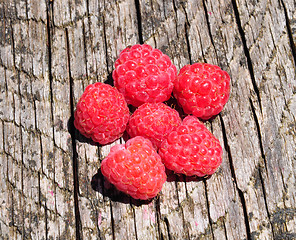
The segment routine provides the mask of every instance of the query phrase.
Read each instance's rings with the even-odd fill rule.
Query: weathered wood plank
[[[107,50],[107,63],[109,73],[113,70],[113,64],[122,50],[128,46],[134,44],[139,43],[137,23],[137,16],[136,9],[134,1],[130,0],[123,1],[106,1],[103,9],[104,20],[103,20]]]
[[[10,228],[9,224],[11,220],[10,218],[8,206],[9,200],[9,194],[7,180],[8,179],[2,178],[0,180],[0,230],[0,234],[3,238],[4,240],[9,239],[9,228]],[[0,154],[1,161],[0,164],[1,172],[0,172],[2,176],[6,176],[7,175],[8,165],[7,167],[8,162],[6,157],[4,153],[4,147],[2,143]],[[0,128],[1,132],[0,134],[2,138],[0,139],[3,139],[3,133],[4,127],[2,121],[1,122]]]
[[[5,17],[9,16],[12,21],[5,25],[6,39],[2,45],[1,54],[4,45],[9,44],[11,53],[6,55],[11,58],[10,62],[1,57],[1,62],[5,67],[4,72],[5,79],[4,83],[6,90],[4,102],[7,107],[2,110],[4,125],[4,130],[5,154],[7,154],[7,166],[5,176],[8,191],[7,210],[11,216],[10,221],[6,221],[10,229],[9,233],[10,239],[21,237],[25,239],[35,238],[40,239],[45,239],[52,236],[71,236],[75,232],[69,223],[75,223],[71,214],[74,208],[73,203],[73,194],[69,193],[72,188],[72,175],[71,168],[55,168],[55,164],[66,167],[71,160],[68,149],[66,149],[67,154],[55,146],[53,139],[54,130],[48,127],[52,123],[50,85],[48,66],[47,28],[44,21],[46,20],[45,1],[39,5],[40,11],[36,9],[37,4],[33,9],[27,6],[28,1],[16,1],[15,5],[2,5]],[[27,20],[31,10],[38,14],[34,16],[30,15],[31,20]]]
[[[104,71],[100,71],[102,75],[107,69],[107,73],[102,80],[102,78],[98,81],[103,81],[107,80],[107,74],[110,74],[113,69],[113,65],[121,50],[130,45],[138,43],[138,39],[137,16],[135,2],[133,1],[109,1],[100,6],[99,11],[103,17],[99,19],[103,25],[103,29],[101,29],[101,35],[104,39],[105,45],[105,50],[101,46],[100,52],[106,54],[107,59],[103,60],[106,62],[106,67]],[[130,202],[130,198],[125,196],[120,197],[115,195],[115,202],[114,200],[109,203],[112,216],[112,234],[114,239],[121,239],[123,235],[128,239],[141,239],[141,236],[149,236],[156,237],[157,222],[149,222],[149,219],[144,219],[140,222],[141,216],[140,214],[144,212],[143,206],[134,206]],[[101,159],[107,156],[110,150],[110,147],[117,143],[125,142],[120,140],[113,144],[101,148],[100,155]],[[112,199],[114,195],[112,194],[108,196],[108,192],[106,192],[108,197]],[[141,232],[137,230],[141,228]]]
[[[226,71],[229,65],[231,67],[229,71],[232,77],[233,85],[236,89],[224,111],[226,114],[222,113],[223,119],[229,114],[237,112],[238,109],[249,105],[248,98],[244,97],[250,93],[236,94],[239,89],[243,91],[252,88],[251,80],[246,71],[247,67],[246,65],[241,66],[245,59],[243,49],[236,41],[241,41],[236,23],[232,5],[230,1],[221,3],[217,7],[218,2],[209,2],[204,5],[208,26],[203,26],[209,28],[210,33],[205,43],[201,42],[200,46],[208,46],[212,41],[214,51],[207,53],[203,53],[207,61],[215,63],[225,68]],[[243,204],[247,204],[247,209],[261,201],[261,206],[264,201],[264,195],[261,189],[255,193],[260,196],[258,200],[250,193],[244,193],[245,197],[240,193],[246,186],[257,165],[258,155],[251,158],[255,160],[250,170],[250,161],[246,162],[246,167],[242,167],[242,160],[254,154],[259,153],[259,145],[251,145],[244,141],[238,142],[237,134],[235,139],[227,136],[226,149],[224,150],[229,151],[230,169],[227,174],[223,173],[223,176],[231,176],[230,171],[234,163],[234,169],[232,174],[235,179],[235,185],[238,184],[239,193],[228,195],[228,198],[236,198]],[[237,123],[244,132],[244,134],[241,133],[240,136],[253,136],[254,140],[252,140],[248,143],[256,142],[256,126],[254,121],[251,126],[249,122],[252,117],[250,111],[242,109],[244,115],[239,115],[229,119],[238,119]],[[246,226],[246,230],[252,232],[256,230],[259,222],[265,221],[269,222],[266,211],[261,207],[259,213],[259,219],[255,220],[248,219],[250,226]],[[213,195],[214,191],[208,191],[210,203],[210,209],[220,199]],[[264,238],[269,239],[272,233],[269,226],[262,230],[262,234],[259,238]],[[244,219],[241,219],[240,228],[231,238],[235,238],[244,232]],[[231,105],[237,106],[240,103],[236,111],[228,110]],[[211,216],[216,215],[222,208],[215,208],[216,212],[212,211]],[[239,83],[246,84],[247,87],[240,87],[235,84]],[[230,191],[230,178],[228,178],[227,190]],[[226,189],[219,189],[220,194],[224,195]],[[233,231],[226,227],[226,235]],[[226,125],[228,130],[229,128],[233,132],[235,128]],[[213,182],[213,186],[219,186],[219,182]],[[238,220],[244,213],[237,214]],[[208,179],[209,185],[212,185],[212,179]],[[242,76],[242,70],[244,71],[247,76]],[[250,134],[250,129],[253,129],[253,133]],[[217,60],[213,59],[216,54]],[[230,221],[229,215],[226,220]],[[219,175],[214,175],[213,178],[215,178]],[[241,167],[236,167],[237,163]],[[226,205],[226,210],[230,207]],[[236,71],[241,68],[243,69],[238,71]],[[245,114],[248,113],[248,118]],[[235,152],[235,155],[230,153]],[[188,14],[190,17],[192,14]],[[233,56],[239,56],[234,58]],[[220,126],[221,131],[223,131]]]
[[[213,233],[215,239],[219,239],[220,236],[224,236],[226,240],[227,239],[242,239],[247,238],[247,230],[245,225],[243,209],[242,203],[240,198],[239,193],[236,188],[235,180],[232,176],[231,169],[231,164],[226,148],[223,152],[223,157],[224,161],[222,163],[219,171],[209,179],[206,181],[207,185],[208,198],[209,204],[210,217],[212,221],[212,225]],[[221,130],[221,121],[214,121],[212,124],[213,133],[219,140],[221,144],[225,146],[225,139],[223,139],[223,134]],[[235,227],[232,225],[235,224]]]
[[[156,1],[140,1],[142,21],[142,32],[143,40],[155,47],[159,48],[165,53],[170,56],[173,62],[179,68],[189,62],[186,45],[181,49],[181,43],[185,44],[185,37],[182,38],[183,34],[180,36],[178,35],[175,16],[183,15],[179,10],[178,14],[175,12],[173,2],[166,2],[166,4]],[[160,236],[164,239],[188,239],[192,232],[196,232],[196,229],[191,231],[192,224],[195,229],[198,222],[200,228],[204,225],[204,218],[199,218],[194,222],[192,214],[201,216],[201,207],[197,207],[189,212],[186,204],[188,199],[183,202],[185,191],[185,183],[181,181],[177,183],[175,181],[165,182],[162,191],[162,193],[159,198],[159,214],[158,222],[160,230]],[[176,52],[181,53],[177,55],[173,53]],[[184,221],[184,219],[188,219],[189,221]],[[205,231],[203,228],[201,232]],[[205,203],[204,201],[201,206]]]
[[[296,107],[295,94],[295,2],[291,0],[284,1],[266,0],[257,1],[231,0],[224,1],[200,0],[172,1],[144,0],[98,1],[94,0],[42,1],[37,4],[31,0],[0,1],[0,140],[0,166],[3,177],[0,181],[0,236],[6,239],[173,239],[294,239],[296,230],[295,175],[295,111]],[[114,62],[120,51],[129,45],[144,42],[160,49],[169,55],[179,70],[185,64],[201,61],[216,64],[229,72],[232,78],[232,94],[224,110],[218,117],[207,123],[207,127],[218,137],[223,147],[223,162],[217,173],[208,179],[202,180],[176,176],[169,177],[159,197],[149,203],[136,201],[116,191],[99,173],[100,161],[107,155],[114,144],[123,143],[122,139],[108,146],[97,146],[81,136],[73,127],[73,113],[76,103],[87,85],[97,81],[112,82],[111,75]]]
[[[295,45],[296,41],[296,5],[295,1],[281,1],[281,3],[284,9],[286,17],[287,29],[290,39],[290,43],[293,53],[294,58],[294,62],[295,62],[296,54],[296,49]]]
[[[0,13],[1,19],[3,19],[4,20],[0,22],[0,44],[0,49],[1,49],[0,53],[1,61],[0,61],[2,65],[7,67],[12,68],[13,64],[13,46],[12,41],[13,41],[11,37],[12,33],[11,22],[12,20],[9,13],[7,13],[7,9],[3,2],[1,2],[0,5]]]
[[[158,224],[157,219],[157,215],[156,210],[155,201],[151,201],[150,203],[138,206],[135,204],[132,205],[134,217],[136,233],[138,239],[158,239],[159,237]]]
[[[68,122],[71,116],[70,95],[70,81],[67,69],[67,48],[66,31],[59,29],[51,29],[50,42],[51,40],[51,74],[52,78],[50,83],[52,98],[53,123],[54,157],[53,167],[54,175],[54,183],[51,188],[53,192],[53,197],[55,202],[57,215],[52,218],[52,234],[54,234],[54,227],[57,223],[59,227],[59,236],[68,235],[73,236],[70,238],[74,238],[76,230],[75,207],[73,173],[73,152],[71,135],[68,130]],[[57,202],[57,197],[65,200],[61,202]],[[58,208],[57,204],[61,204],[60,208]]]
[[[112,233],[111,217],[110,206],[110,202],[103,197],[102,192],[103,187],[100,182],[96,184],[96,190],[100,193],[96,193],[92,187],[91,182],[93,177],[97,174],[99,167],[99,150],[97,145],[93,144],[89,144],[90,142],[76,132],[76,137],[77,139],[75,144],[77,153],[79,191],[78,202],[81,225],[80,237],[86,239],[112,239]],[[68,47],[68,55],[69,73],[73,81],[73,88],[74,106],[76,105],[86,86],[97,81],[97,68],[104,70],[105,54],[103,57],[103,62],[97,61],[97,47],[101,45],[104,50],[104,40],[102,32],[96,34],[94,41],[94,45],[92,45],[92,32],[86,33],[89,23],[87,18],[77,21],[75,28],[70,27],[67,29]],[[98,19],[97,17],[93,17],[94,25]],[[101,74],[107,75],[105,69],[105,73],[101,71]],[[102,59],[102,54],[98,56]]]
[[[290,48],[289,39],[285,18],[284,9],[280,2],[274,1],[267,2],[269,3],[261,2],[252,4],[248,2],[239,4],[247,7],[242,7],[239,14],[242,15],[242,28],[244,29],[246,41],[254,71],[254,78],[261,101],[262,110],[255,108],[255,113],[258,119],[258,125],[260,133],[262,137],[262,154],[265,161],[262,173],[268,211],[272,221],[273,231],[275,237],[282,237],[295,231],[291,229],[289,231],[282,223],[278,223],[273,216],[281,213],[287,224],[291,221],[295,222],[295,191],[291,190],[295,188],[295,155],[290,153],[295,147],[295,112],[293,108],[295,96],[295,66],[293,54],[293,50]],[[293,218],[288,218],[285,211],[280,210],[289,206],[293,206]]]
[[[235,123],[245,130],[239,135],[242,136],[253,137],[248,141],[244,140],[238,144],[237,142],[238,138],[236,133],[236,138],[227,136],[229,146],[231,157],[235,172],[235,178],[240,191],[243,190],[243,195],[240,195],[242,202],[246,204],[245,208],[248,215],[245,215],[249,223],[246,230],[249,231],[249,237],[256,235],[260,239],[270,239],[272,236],[272,232],[269,224],[260,226],[261,223],[269,223],[270,221],[264,205],[264,191],[260,188],[255,190],[256,194],[252,193],[254,190],[254,185],[252,184],[254,171],[260,161],[260,153],[259,144],[253,144],[259,141],[256,131],[256,125],[251,112],[243,108],[244,115],[234,117],[239,120]],[[240,108],[243,106],[250,108],[247,96],[252,97],[249,93],[241,94],[235,96],[235,101],[240,103],[245,102],[245,104],[239,104]],[[235,67],[241,64],[242,59],[234,59],[230,62],[231,70],[236,68]],[[255,205],[260,206],[261,202],[261,208],[254,208],[259,212],[251,213],[247,212]],[[250,80],[250,76],[244,79],[248,81],[249,89],[252,89]],[[234,85],[238,89],[248,89],[248,88]],[[226,132],[230,132],[230,126],[226,125]],[[228,34],[224,34],[226,35],[227,46],[231,44],[227,38]],[[241,72],[237,75],[232,75],[234,79],[241,74]],[[260,177],[256,173],[255,178],[257,179]],[[226,115],[226,124],[227,124],[230,119],[228,120]],[[234,129],[232,125],[231,130],[234,134]],[[258,219],[251,217],[255,214]],[[250,119],[254,120],[250,126]],[[233,52],[227,49],[226,53]],[[214,40],[216,34],[212,34]],[[241,54],[243,54],[242,49],[241,47],[240,50]],[[246,113],[250,114],[246,119]],[[238,154],[243,150],[240,157]],[[254,157],[249,158],[253,153]],[[254,162],[249,162],[252,158]],[[252,128],[252,134],[249,133]],[[244,166],[242,168],[242,164],[247,164]],[[240,147],[244,144],[244,148]],[[252,151],[246,153],[244,151]],[[229,55],[230,59],[233,56]],[[243,99],[239,96],[244,96]],[[249,145],[247,148],[245,144]],[[247,68],[246,64],[244,68]],[[233,103],[237,106],[237,103]],[[233,110],[229,111],[233,113]],[[235,155],[231,153],[235,152]],[[233,105],[231,104],[227,106]]]
[[[191,4],[188,6],[192,7],[192,6],[196,7],[192,9],[188,7],[188,12],[190,13],[185,12],[185,15],[186,16],[197,16],[200,18],[205,15],[204,14],[204,11],[203,6],[201,1],[200,4]],[[183,36],[186,34],[185,18],[184,16],[183,20],[184,26],[181,30],[185,29],[184,30],[179,32],[184,33],[179,37],[184,39],[187,36]],[[211,47],[211,37],[209,34],[208,37],[202,44],[205,45],[210,45]],[[165,24],[163,24],[163,28],[165,28],[164,26],[168,26],[168,29],[175,29],[168,20],[167,22],[166,20]],[[203,20],[204,26],[201,26],[202,30],[207,29],[206,20],[204,16],[204,21]],[[191,37],[196,36],[196,33],[195,32],[191,32],[191,29],[188,31],[192,34],[189,34],[189,39],[191,39]],[[202,208],[200,208],[206,210],[206,198],[204,194],[204,204]],[[196,54],[195,54],[196,60],[195,59],[192,61],[197,61],[198,59],[202,59],[202,55],[196,56]],[[176,15],[180,16],[184,15],[182,12],[177,10],[177,11]],[[202,215],[204,217],[202,218],[208,219],[207,214],[205,211]],[[212,63],[216,63],[218,61],[212,58],[210,59]],[[241,222],[240,222],[242,227],[241,228],[244,228],[244,221],[243,218]],[[217,205],[215,203],[217,201],[220,201],[215,198],[214,197],[213,204],[213,205]],[[180,191],[179,196],[184,197],[184,193],[181,192]],[[199,43],[195,43],[195,41],[191,41],[190,43],[194,44],[198,44],[202,45]],[[178,21],[179,24],[182,23],[182,17],[180,17],[180,21]],[[243,233],[239,227],[238,229],[237,227],[239,233]],[[189,22],[194,21],[198,22],[197,21],[195,18],[194,20],[190,19]],[[203,19],[198,19],[200,20],[198,21],[199,25],[200,25],[202,21],[199,21]],[[187,208],[184,214],[185,214],[189,212]],[[180,66],[184,65],[184,61],[183,64],[179,64],[179,67]],[[199,49],[194,47],[195,51]],[[218,214],[214,212],[212,214],[214,215]],[[187,9],[186,6],[182,6],[183,9],[183,7]],[[238,214],[238,216],[242,216],[242,214]],[[190,184],[187,183],[187,187],[189,185],[190,187]],[[176,45],[178,45],[178,43],[176,40]],[[210,226],[206,226],[208,227],[209,230],[210,228]],[[234,237],[239,235],[237,233],[235,236]],[[181,54],[183,54],[178,51],[177,52]],[[196,196],[193,196],[193,198],[196,198]],[[211,236],[211,231],[209,231],[209,232]],[[199,11],[199,13],[197,10],[197,7]],[[181,44],[179,44],[182,46],[185,46]],[[180,223],[177,220],[178,224]],[[198,5],[199,6],[201,7],[198,8]],[[170,38],[168,37],[168,39],[172,39]],[[176,62],[178,62],[175,60],[174,58],[175,62]],[[171,227],[175,229],[177,228]],[[201,51],[199,52],[202,52],[202,48]],[[175,54],[175,51],[171,51],[174,52]],[[196,14],[195,14],[196,12],[198,13]],[[147,14],[144,15],[147,16]],[[159,15],[160,14],[156,15],[159,16]],[[178,67],[178,64],[176,63],[177,65]],[[230,172],[229,169],[228,172]],[[198,191],[199,193],[201,192],[199,191]],[[211,192],[208,193],[211,194]],[[186,206],[186,204],[183,205]],[[221,229],[220,232],[222,232]],[[184,59],[186,56],[185,54],[185,56]],[[187,62],[188,64],[188,59]],[[226,208],[227,209],[228,205]]]

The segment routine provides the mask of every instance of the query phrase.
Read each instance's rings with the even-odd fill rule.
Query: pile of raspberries
[[[222,163],[222,148],[218,140],[205,126],[201,120],[205,121],[220,113],[229,98],[230,90],[230,78],[228,73],[217,66],[205,63],[196,63],[184,66],[179,72],[168,56],[146,44],[141,45],[137,44],[126,48],[120,53],[119,57],[115,62],[115,68],[113,72],[114,86],[99,82],[87,86],[76,107],[74,124],[81,134],[102,145],[110,144],[121,137],[126,131],[130,138],[123,144],[118,144],[111,147],[109,155],[101,161],[101,171],[105,178],[119,190],[136,199],[148,200],[156,196],[161,190],[167,178],[166,168],[178,174],[202,177],[213,174]],[[172,97],[172,94],[186,115],[183,120],[180,116],[179,112],[164,103]],[[128,105],[132,105],[136,109],[131,115]]]

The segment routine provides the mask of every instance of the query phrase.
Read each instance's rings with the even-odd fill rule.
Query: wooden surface
[[[296,112],[296,0],[129,0],[38,0],[0,0],[0,140],[0,239],[165,239],[296,239],[296,126],[295,122]],[[203,62],[217,64],[232,76],[232,90],[230,99],[222,113],[206,125],[220,141],[224,150],[222,167],[208,180],[198,180],[182,176],[171,178],[165,184],[159,197],[148,203],[134,200],[118,192],[104,181],[99,171],[100,162],[108,153],[110,146],[99,147],[80,136],[73,126],[73,113],[77,102],[86,86],[97,81],[110,81],[114,62],[120,51],[129,45],[146,42],[168,54],[178,69],[188,63]]]

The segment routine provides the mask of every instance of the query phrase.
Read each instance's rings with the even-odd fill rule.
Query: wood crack
[[[182,3],[182,5],[181,6],[184,12],[186,20],[185,25],[185,37],[187,48],[189,60],[190,65],[191,64],[193,64],[192,59],[191,48],[189,38],[189,34],[190,24],[189,22],[187,13],[185,8]]]
[[[155,20],[153,16],[151,19],[151,28],[152,36],[151,34],[149,38],[151,37],[153,38],[154,46],[157,48],[158,47],[156,38],[157,32],[155,28]],[[152,13],[153,12],[155,11],[154,8],[153,1],[150,0],[150,5]]]
[[[225,220],[223,220],[223,226],[224,232],[225,240],[228,240],[227,233],[227,229],[225,225]]]
[[[269,211],[267,200],[266,191],[263,178],[262,174],[260,169],[257,171],[259,172],[259,176],[262,188],[264,202],[267,214],[268,219],[271,224],[271,229],[273,237],[275,236],[274,232],[273,225],[271,222],[271,217]]]
[[[262,138],[260,126],[257,115],[255,109],[255,108],[251,99],[250,97],[249,99],[249,103],[250,101],[251,110],[254,118],[255,126],[256,124],[256,129],[258,136],[259,145],[262,159],[263,159],[265,168],[267,175],[268,177],[268,173],[266,157],[264,151]]]
[[[109,75],[111,71],[112,73],[112,71],[113,70],[109,69],[108,56],[108,47],[107,42],[106,31],[106,27],[105,18],[103,14],[102,18],[103,24],[103,34],[104,42],[105,50],[104,48],[105,52],[106,65],[107,69]]]
[[[162,240],[163,240],[163,235],[161,231],[161,225],[160,227],[161,218],[160,205],[160,201],[158,196],[155,201],[155,205],[154,203],[156,211],[156,213],[155,211],[157,223],[157,227],[159,235],[159,239]]]
[[[44,207],[45,221],[45,239],[48,240],[48,220],[47,222],[48,216],[47,215],[48,213],[47,212],[48,210],[46,202],[46,198],[44,199],[45,203]]]
[[[88,19],[90,14],[89,13],[89,0],[86,0],[86,11],[87,17]]]
[[[87,46],[86,41],[85,26],[84,21],[82,21],[82,25],[83,37],[83,47],[84,53],[85,69],[86,79],[88,80],[89,78],[88,73],[88,69],[87,54]],[[82,83],[83,84],[83,88],[85,88],[84,84]],[[70,61],[70,58],[69,59]],[[74,115],[73,116],[74,118]]]
[[[52,25],[53,7],[51,2],[48,2],[46,6],[46,14],[47,20],[46,24],[47,36],[47,42],[48,62],[48,70],[49,84],[50,92],[49,90],[50,102],[50,106],[51,116],[50,114],[52,129],[52,140],[55,145],[54,120],[54,115],[53,90],[53,86],[52,65],[52,56],[51,51],[52,53],[51,44],[51,37]],[[44,205],[45,219],[45,236],[46,240],[48,239],[48,233],[49,235],[48,226],[48,217],[47,212],[48,210],[47,205],[46,198],[43,200],[45,201]]]
[[[218,56],[216,48],[214,42],[213,36],[211,30],[210,23],[209,19],[208,12],[206,5],[205,0],[203,0],[202,3],[203,3],[203,7],[206,20],[208,31],[212,45],[213,46],[216,58],[218,59]]]
[[[135,211],[134,207],[132,203],[132,199],[130,199],[130,207],[131,207],[134,220],[133,222],[134,222],[135,237],[135,240],[138,240],[137,228],[136,217]]]
[[[286,26],[289,40],[290,45],[293,58],[295,67],[296,67],[296,47],[294,42],[291,28],[290,21],[288,17],[287,9],[283,0],[280,1],[283,7],[284,11],[285,18],[286,22]]]
[[[68,30],[67,28],[65,29],[66,41],[67,56],[68,66],[68,77],[70,82],[69,86],[70,86],[69,92],[70,90],[70,97],[71,119],[70,127],[69,131],[71,136],[72,143],[73,157],[72,155],[73,165],[73,172],[74,194],[74,203],[75,217],[76,235],[76,239],[83,239],[81,233],[82,235],[82,228],[80,215],[79,206],[79,202],[78,197],[79,191],[78,170],[78,156],[76,148],[76,139],[75,135],[74,118],[74,101],[73,84],[74,86],[73,80],[71,76],[70,55],[69,38],[68,34]]]
[[[167,229],[168,235],[169,240],[173,240],[172,239],[170,232],[170,225],[168,220],[166,216],[164,219],[165,224]]]
[[[47,42],[48,60],[48,70],[50,86],[50,93],[51,120],[52,125],[53,127],[54,123],[53,102],[53,85],[52,66],[52,57],[51,40],[52,20],[52,4],[49,2],[47,6]],[[54,140],[54,128],[52,127],[53,138],[53,142]]]
[[[138,39],[140,44],[143,44],[144,43],[143,39],[142,24],[141,9],[140,2],[139,0],[135,0],[135,4],[136,10],[137,19],[138,35],[139,39]]]
[[[203,180],[205,191],[206,202],[207,212],[209,223],[211,234],[213,239],[215,239],[213,231],[212,221],[211,219],[210,212],[209,201],[207,189],[207,183],[205,179]]]
[[[190,239],[190,235],[185,223],[185,219],[184,215],[183,208],[180,202],[180,198],[178,188],[178,183],[181,179],[180,178],[182,177],[178,176],[176,182],[175,180],[176,193],[178,202],[178,206],[181,212],[182,219],[183,223],[183,228],[185,232],[186,230],[186,235],[188,239]]]
[[[14,68],[16,68],[15,51],[15,46],[14,35],[14,31],[12,25],[12,23],[10,23],[11,33],[12,50],[13,64]]]
[[[231,151],[229,146],[225,128],[225,125],[222,117],[220,113],[219,115],[219,119],[220,119],[223,137],[224,147],[226,151],[228,156],[230,169],[231,171],[231,175],[233,179],[235,186],[238,192],[239,198],[242,205],[244,216],[245,225],[246,229],[247,239],[252,239],[251,236],[250,227],[247,210],[243,191],[238,187],[235,170],[234,169],[234,165],[233,163]]]
[[[1,119],[0,119],[2,127],[2,141],[3,151],[5,154],[5,136],[4,138],[5,134],[4,121]],[[7,166],[6,172],[7,180],[9,179],[9,173],[8,168]],[[8,167],[8,159],[6,163],[7,165]]]
[[[237,6],[236,0],[232,0],[232,3],[235,17],[239,33],[241,37],[242,42],[245,56],[246,56],[247,60],[248,69],[249,71],[253,87],[257,97],[259,104],[260,110],[262,113],[262,110],[261,99],[259,89],[256,82],[255,78],[253,65],[249,50],[247,44],[245,34],[241,24],[238,7]]]
[[[112,240],[115,240],[115,224],[113,214],[113,210],[112,203],[110,200],[110,208],[111,222],[112,236]]]
[[[175,0],[173,0],[172,3],[173,3],[173,7],[175,15],[174,19],[175,25],[176,37],[179,38],[178,23],[178,18],[177,13],[178,15],[178,10],[176,6]]]
[[[25,225],[24,206],[24,169],[23,171],[24,165],[24,157],[23,140],[22,128],[20,125],[19,129],[20,139],[21,157],[20,155],[21,165],[21,204],[22,208],[21,212],[22,216],[22,229],[21,234],[22,232],[22,238],[26,237],[25,236],[25,230],[24,223]],[[20,100],[20,104],[22,107],[22,98],[20,95],[21,89],[20,84],[20,78],[18,73],[18,92]],[[19,115],[20,120],[19,120],[21,124],[21,121],[22,117],[21,116],[21,110],[20,113],[20,117]]]
[[[246,204],[244,194],[239,188],[237,188],[240,200],[242,205],[244,217],[246,229],[247,237],[248,240],[251,240],[252,238],[251,232],[250,231],[250,227],[248,215],[246,207]]]

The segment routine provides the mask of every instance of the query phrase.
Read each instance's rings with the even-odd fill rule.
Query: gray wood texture
[[[169,240],[174,239],[259,239],[296,239],[296,46],[296,2],[292,0],[118,0],[0,0],[0,225],[0,239],[149,239]],[[198,179],[181,176],[170,176],[158,197],[149,202],[136,201],[115,190],[113,186],[105,182],[99,171],[101,161],[108,153],[112,145],[123,142],[122,138],[111,145],[101,147],[82,137],[73,127],[73,115],[76,103],[87,85],[99,81],[110,82],[115,59],[124,47],[138,43],[147,43],[169,55],[178,70],[187,63],[202,62],[217,64],[231,75],[231,98],[220,115],[205,124],[220,141],[223,147],[223,163],[217,172],[209,179]]]

